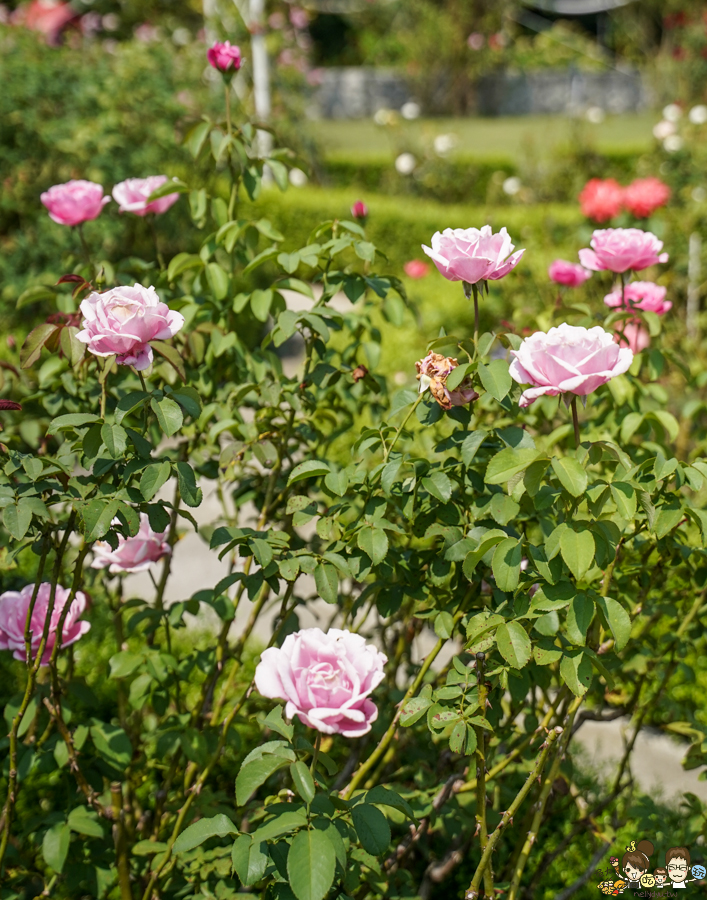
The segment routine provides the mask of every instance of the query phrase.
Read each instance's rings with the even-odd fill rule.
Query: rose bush
[[[689,691],[704,650],[707,447],[702,400],[704,368],[697,353],[689,363],[630,272],[669,262],[658,237],[635,229],[594,232],[585,302],[563,308],[549,282],[526,291],[522,265],[505,228],[440,229],[428,250],[440,272],[473,297],[460,332],[418,336],[397,274],[389,273],[361,221],[327,219],[298,245],[264,215],[263,171],[284,190],[293,156],[280,147],[264,158],[252,122],[197,119],[183,133],[196,172],[182,185],[193,228],[170,259],[125,257],[110,268],[86,259],[46,289],[43,320],[3,362],[2,577],[0,660],[6,734],[0,784],[0,877],[4,899],[97,897],[124,900],[257,896],[270,900],[379,900],[402,897],[554,897],[566,879],[568,847],[578,847],[577,891],[591,859],[626,822],[652,834],[655,811],[637,792],[628,766],[643,725],[690,736],[686,765],[705,765],[702,700]],[[619,767],[601,782],[588,773],[572,742],[584,723],[627,718],[631,730]],[[420,392],[413,371],[387,380],[384,357],[398,358],[403,334],[420,343]],[[699,799],[688,796],[689,816],[677,819],[687,845],[705,828]],[[478,313],[493,322],[500,293],[513,297],[513,321],[482,333]],[[619,342],[632,326],[650,333],[651,349],[635,353]],[[606,306],[617,273],[628,305]],[[196,592],[181,578],[180,559],[198,576]],[[382,322],[395,334],[395,346],[384,343]]]

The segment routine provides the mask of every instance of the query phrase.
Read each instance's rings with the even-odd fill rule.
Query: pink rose
[[[528,407],[539,397],[546,394],[552,396],[568,392],[582,397],[591,393],[614,377],[627,371],[633,359],[633,353],[629,348],[617,346],[612,335],[599,326],[589,329],[564,323],[546,332],[537,332],[524,340],[519,349],[510,353],[515,357],[510,365],[510,374],[517,383],[533,385],[521,395],[520,404],[522,408]]]
[[[14,658],[23,661],[27,658],[24,637],[25,625],[35,586],[29,583],[20,591],[7,591],[0,595],[0,650],[9,650],[13,652]],[[73,643],[90,630],[91,626],[89,622],[78,620],[88,605],[84,593],[77,592],[71,604],[63,625],[61,644],[61,649]],[[32,656],[36,657],[41,640],[49,606],[51,591],[51,583],[45,582],[40,584],[30,623]],[[49,630],[41,665],[47,665],[56,643],[58,623],[71,591],[57,584],[54,607],[52,611]]]
[[[369,211],[367,206],[362,200],[358,200],[351,206],[351,214],[354,219],[359,219],[364,220],[368,217]]]
[[[643,179],[635,179],[624,191],[624,204],[631,213],[638,218],[645,218],[649,216],[658,208],[666,204],[671,194],[669,187],[659,179],[654,177],[650,177]]]
[[[48,211],[51,219],[58,224],[73,226],[95,219],[99,216],[104,205],[110,202],[111,198],[103,195],[103,188],[99,184],[84,180],[73,180],[66,183],[52,186],[49,190],[40,194],[41,201]]]
[[[580,261],[585,268],[595,271],[608,270],[618,273],[622,273],[629,270],[640,270],[656,264],[668,262],[668,253],[660,253],[664,244],[653,233],[634,228],[594,230],[590,244],[592,249],[584,248],[579,251]]]
[[[140,528],[134,537],[118,537],[119,545],[115,551],[107,542],[99,541],[93,545],[94,557],[91,567],[97,569],[109,568],[111,575],[123,572],[130,573],[145,571],[162,558],[171,554],[171,547],[164,540],[166,533],[157,533],[152,530],[147,514],[140,512]],[[114,520],[113,525],[119,521]]]
[[[207,58],[210,65],[222,73],[227,73],[231,75],[241,68],[242,62],[241,52],[239,47],[235,45],[231,45],[229,41],[224,42],[216,42],[207,52]]]
[[[297,7],[291,7],[289,14],[290,23],[297,29],[301,30],[307,28],[309,21],[309,17],[306,11]]]
[[[143,179],[137,178],[128,179],[114,186],[112,193],[113,197],[119,205],[120,212],[130,212],[143,217],[148,213],[161,214],[167,211],[179,198],[179,193],[169,194],[151,202],[147,202],[150,195],[169,180],[166,175],[155,175]]]
[[[643,325],[640,319],[633,319],[620,324],[614,335],[614,340],[620,347],[628,347],[634,354],[639,353],[650,345],[650,336],[648,331]]]
[[[471,284],[486,280],[498,280],[510,272],[518,263],[524,253],[524,248],[512,254],[514,247],[504,226],[498,234],[493,234],[491,226],[487,225],[481,228],[457,229],[449,228],[434,234],[431,241],[432,248],[422,245],[423,252],[431,258],[443,276],[452,281],[461,281]]]
[[[286,700],[285,714],[290,719],[296,714],[304,724],[325,734],[341,734],[346,737],[358,737],[367,733],[378,716],[377,706],[367,697],[382,680],[387,658],[361,636],[345,630],[331,629],[325,634],[318,628],[308,628],[287,636],[281,648],[270,647],[264,651],[255,672],[255,685],[263,697]]]
[[[617,288],[612,292],[605,296],[604,301],[607,306],[616,307],[635,308],[656,313],[658,315],[662,315],[668,312],[672,307],[672,302],[665,300],[667,289],[652,282],[637,282],[629,282],[624,287],[623,300],[621,288]]]
[[[451,391],[446,386],[446,382],[449,375],[458,365],[457,359],[445,357],[441,354],[431,352],[423,360],[416,362],[417,378],[420,382],[420,394],[429,388],[434,398],[442,408],[448,410],[455,406],[467,405],[480,397],[474,390],[470,381],[467,376],[462,380],[461,384]]]
[[[428,264],[420,260],[410,260],[404,264],[404,271],[407,276],[413,279],[421,279],[425,277],[429,274],[430,268]]]
[[[609,220],[620,213],[624,199],[624,189],[613,179],[602,180],[595,178],[588,181],[579,195],[580,204],[583,215],[600,223]]]
[[[88,345],[88,350],[95,355],[106,357],[115,354],[119,365],[132,365],[138,370],[143,370],[151,364],[154,355],[148,341],[170,339],[181,329],[184,323],[184,317],[161,302],[154,287],[146,288],[136,283],[134,287],[120,286],[103,293],[93,292],[80,304],[84,329],[76,335],[77,339]]]
[[[578,264],[572,263],[561,259],[557,259],[549,266],[548,273],[550,279],[557,284],[573,287],[578,287],[589,279],[592,273]]]

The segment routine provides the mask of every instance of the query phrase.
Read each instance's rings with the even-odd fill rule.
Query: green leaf
[[[84,524],[84,536],[87,541],[94,541],[103,537],[110,528],[111,523],[119,508],[119,502],[115,500],[108,501],[95,499],[82,506],[81,513]]]
[[[454,618],[448,611],[441,611],[436,615],[434,622],[434,628],[436,635],[444,640],[449,639],[452,635],[454,628]]]
[[[47,430],[47,435],[55,434],[62,430],[70,428],[74,429],[86,426],[93,423],[101,421],[99,416],[92,414],[67,414],[55,418],[51,421]]]
[[[505,538],[495,549],[492,562],[492,569],[497,586],[502,591],[514,591],[518,585],[520,574],[520,566],[522,559],[522,550],[520,542],[514,538]]]
[[[528,448],[515,449],[510,447],[501,451],[491,458],[486,470],[485,480],[489,484],[503,484],[515,475],[523,471],[540,456],[539,451]]]
[[[333,883],[336,865],[336,855],[332,844],[323,831],[316,829],[300,830],[295,836],[290,847],[287,860],[287,871],[290,885],[298,900],[323,900]]]
[[[46,285],[36,285],[25,290],[19,297],[16,303],[16,310],[19,310],[25,306],[38,302],[49,301],[56,302],[57,294],[57,289]]]
[[[204,263],[200,256],[183,252],[176,255],[170,262],[167,271],[168,281],[173,282],[177,276],[181,274],[185,271],[192,268],[202,268]]]
[[[395,791],[382,785],[378,785],[366,792],[366,800],[368,803],[388,806],[401,812],[416,823],[417,821],[413,810],[408,802]]]
[[[288,486],[309,477],[317,477],[330,473],[330,468],[328,464],[324,462],[315,460],[308,460],[297,465],[291,472],[288,479]]]
[[[470,364],[461,364],[454,368],[448,376],[445,383],[445,387],[450,391],[454,390],[461,384],[470,368]]]
[[[259,759],[254,760],[241,767],[236,779],[236,798],[239,806],[243,806],[257,789],[275,772],[288,764],[288,760],[278,756],[268,754]]]
[[[231,834],[238,834],[238,831],[229,818],[222,813],[210,818],[203,818],[186,828],[177,838],[173,846],[173,853],[178,854],[189,851],[200,845],[209,838],[217,836],[223,836]]]
[[[429,707],[433,705],[433,701],[425,697],[420,696],[409,699],[404,705],[401,713],[400,722],[403,727],[409,727],[419,720],[427,711]]]
[[[109,659],[110,668],[110,674],[112,678],[123,678],[133,673],[143,662],[145,658],[143,654],[139,654],[129,650],[120,651]]]
[[[20,356],[21,368],[30,368],[39,358],[43,347],[46,343],[55,333],[59,326],[46,323],[38,326],[31,331],[25,340],[21,349]]]
[[[30,526],[32,517],[31,509],[21,500],[18,504],[11,504],[5,507],[3,511],[3,522],[10,535],[16,540],[20,540],[23,538]]]
[[[222,267],[217,262],[209,262],[206,266],[205,270],[207,282],[214,297],[217,301],[221,301],[227,296],[229,287],[229,279],[228,275]]]
[[[597,597],[596,602],[603,614],[604,618],[614,637],[616,650],[620,651],[627,645],[631,632],[631,621],[629,615],[620,603],[612,598],[608,597]]]
[[[68,824],[64,823],[56,823],[44,835],[42,846],[42,851],[44,859],[48,866],[56,872],[61,873],[65,863],[69,848],[71,830]]]
[[[122,770],[126,768],[132,759],[133,749],[130,741],[124,730],[118,726],[106,723],[94,721],[89,730],[94,745],[98,754],[108,762]]]
[[[152,397],[150,403],[151,407],[155,414],[162,431],[168,436],[175,434],[181,427],[183,423],[183,414],[180,406],[173,400],[167,397],[163,397],[160,401]]]
[[[443,503],[446,503],[451,498],[452,490],[452,483],[447,475],[442,472],[438,471],[422,479],[421,484],[428,492]]]
[[[493,529],[482,537],[479,545],[476,550],[470,552],[466,555],[463,566],[463,572],[466,578],[471,581],[473,577],[476,567],[481,559],[485,556],[487,552],[506,538],[506,534],[498,529]]]
[[[355,805],[351,812],[352,818],[360,843],[366,851],[376,856],[383,854],[388,849],[391,839],[390,827],[386,818],[378,808],[368,803],[363,803]]]
[[[127,444],[127,434],[124,428],[119,425],[113,425],[106,423],[101,427],[101,437],[111,457],[115,459],[123,458]]]
[[[296,790],[299,795],[307,804],[311,803],[314,798],[316,791],[314,781],[306,764],[300,760],[290,765],[290,773]]]
[[[576,696],[583,696],[590,687],[592,679],[592,667],[590,657],[580,650],[565,653],[560,664],[560,674],[562,680]]]
[[[572,496],[577,497],[581,496],[587,488],[588,478],[586,471],[577,460],[571,457],[565,457],[561,458],[553,458],[551,462],[552,467],[558,479],[562,485]]]
[[[567,527],[562,533],[560,539],[560,550],[564,561],[577,580],[581,580],[593,563],[596,551],[594,538],[590,531],[586,530],[579,532]]]
[[[263,724],[270,729],[284,737],[289,741],[293,740],[294,726],[283,719],[283,708],[280,706],[275,706],[265,718]]]
[[[337,472],[329,472],[326,476],[324,482],[328,490],[329,490],[338,496],[344,496],[348,488],[349,482],[348,476],[344,470]]]
[[[152,463],[145,468],[140,479],[140,491],[144,499],[148,501],[152,499],[169,478],[171,473],[171,465],[169,461],[165,460],[158,463]]]
[[[315,583],[320,596],[328,603],[336,603],[338,598],[338,576],[334,565],[319,563],[314,570]]]
[[[153,191],[148,198],[146,202],[151,203],[156,200],[176,193],[180,194],[189,192],[190,188],[179,179],[174,178],[168,180]]]
[[[154,350],[166,360],[174,369],[182,381],[186,383],[186,375],[184,362],[180,354],[176,348],[170,344],[159,340],[152,340],[150,344]]]
[[[372,526],[364,525],[362,529],[358,532],[357,541],[358,547],[368,555],[373,565],[378,565],[386,557],[389,547],[388,537],[383,529]]]
[[[271,289],[256,289],[251,293],[250,304],[253,314],[257,320],[263,323],[267,321],[275,294]]]
[[[67,821],[70,829],[75,832],[89,837],[104,838],[104,830],[97,817],[96,811],[90,810],[84,806],[80,806],[75,808],[69,813]]]
[[[488,437],[488,433],[482,429],[477,429],[466,436],[461,446],[461,458],[465,466],[470,466],[474,458],[477,451],[482,444],[486,437]]]
[[[203,496],[201,488],[197,487],[195,474],[190,465],[185,461],[176,463],[180,496],[187,506],[194,508],[200,505]]]
[[[115,422],[120,425],[124,418],[144,402],[150,395],[143,391],[132,391],[120,399],[117,405],[115,413]]]
[[[496,641],[499,651],[507,662],[515,669],[522,669],[530,660],[532,648],[530,640],[525,630],[519,622],[511,621],[511,622],[500,624],[496,632]]]
[[[233,867],[240,880],[244,886],[249,886],[261,880],[268,864],[269,858],[265,841],[255,842],[250,835],[242,834],[234,842],[231,855]]]
[[[611,493],[617,508],[618,513],[624,518],[632,522],[635,517],[637,508],[637,499],[635,490],[629,483],[613,482],[611,485]]]
[[[490,362],[488,366],[481,363],[478,366],[478,374],[482,384],[486,390],[495,399],[500,402],[508,393],[513,385],[513,381],[510,375],[508,362],[502,359],[497,359]]]
[[[307,814],[305,809],[301,807],[297,810],[280,812],[275,818],[260,827],[251,835],[255,843],[262,841],[269,841],[280,836],[299,829],[307,825]]]
[[[595,609],[593,601],[582,592],[579,592],[571,601],[567,614],[567,623],[566,632],[569,639],[573,644],[580,645],[585,645],[587,632],[593,618]]]

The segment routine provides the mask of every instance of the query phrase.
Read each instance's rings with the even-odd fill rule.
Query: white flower
[[[588,122],[595,124],[599,124],[603,122],[605,118],[605,112],[600,106],[591,106],[586,111],[585,116]]]
[[[402,175],[411,175],[416,168],[417,162],[413,154],[406,152],[398,156],[395,161],[395,167],[398,173]]]
[[[516,176],[511,176],[503,181],[502,188],[505,193],[510,196],[513,196],[521,190],[522,184],[521,180]]]
[[[671,122],[676,122],[682,117],[682,108],[677,104],[672,103],[663,108],[662,114],[665,119]]]
[[[662,140],[676,133],[676,126],[671,122],[666,120],[662,120],[653,127],[653,136],[658,140]]]
[[[678,135],[671,135],[666,138],[663,143],[664,149],[668,152],[675,152],[683,148],[684,143],[683,139]]]
[[[401,107],[400,112],[403,118],[407,120],[413,120],[418,118],[421,113],[420,105],[414,101],[408,101]]]
[[[306,185],[308,181],[308,178],[305,172],[299,168],[292,168],[289,173],[289,181],[292,186],[297,187],[302,187]]]
[[[456,135],[450,133],[448,134],[440,134],[435,137],[433,143],[434,151],[441,156],[448,154],[457,145],[458,139]]]
[[[692,124],[701,125],[707,123],[707,105],[700,104],[695,106],[690,110],[688,118]]]

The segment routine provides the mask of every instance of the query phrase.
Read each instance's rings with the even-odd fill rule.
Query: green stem
[[[147,218],[155,249],[156,256],[160,270],[160,271],[164,271],[165,267],[164,259],[159,244],[158,235],[155,222],[156,217],[154,213],[149,213],[146,218]]]
[[[89,268],[89,275],[93,270],[93,266],[90,251],[83,232],[83,223],[79,223],[77,228],[86,262]]]
[[[472,284],[472,288],[474,305],[474,346],[478,354],[479,315],[478,289],[476,284]]]
[[[315,741],[314,750],[310,767],[310,772],[315,779],[316,777],[316,766],[320,750],[321,740],[321,734],[318,732]]]
[[[577,398],[575,394],[571,402],[572,418],[573,422],[575,445],[576,449],[579,449],[581,439],[580,438],[580,433],[577,406]]]
[[[387,462],[389,457],[397,442],[406,424],[422,400],[424,395],[420,393],[397,430],[392,442],[386,449],[384,452],[384,461]]]
[[[232,133],[231,108],[231,84],[229,82],[225,84],[225,103],[226,117],[227,133],[230,137]]]
[[[477,745],[476,821],[482,855],[485,851],[489,840],[488,836],[486,812],[487,799],[486,788],[485,728],[481,726],[475,726]],[[477,686],[480,715],[485,719],[487,690],[484,675],[485,654],[479,651],[476,655]],[[484,887],[485,895],[491,899],[494,895],[492,866],[489,861],[483,871]]]
[[[553,729],[549,734],[541,752],[537,759],[524,784],[508,808],[503,814],[499,823],[487,842],[480,861],[469,888],[465,894],[465,900],[476,900],[479,896],[479,891],[482,878],[490,865],[493,852],[507,825],[512,822],[514,816],[528,795],[535,781],[539,777],[543,770],[552,746],[563,729]]]

